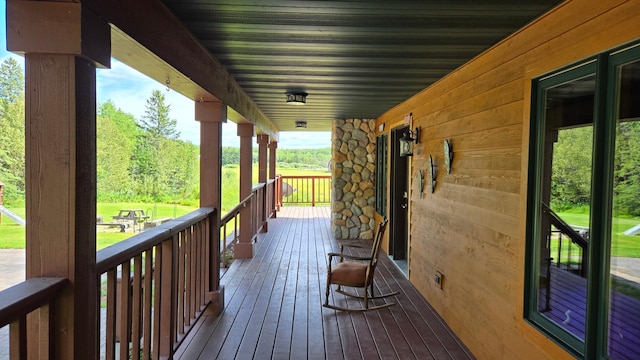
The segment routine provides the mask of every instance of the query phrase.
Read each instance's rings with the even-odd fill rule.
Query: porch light
[[[297,105],[305,105],[306,103],[306,98],[308,94],[306,93],[299,93],[295,92],[297,93],[287,93],[286,96],[286,101],[288,104]]]
[[[413,144],[418,143],[419,135],[419,127],[416,127],[414,132],[409,129],[406,130],[402,138],[399,139],[400,145],[400,156],[404,157],[413,155]]]
[[[307,122],[305,121],[297,121],[295,122],[296,128],[307,128]]]

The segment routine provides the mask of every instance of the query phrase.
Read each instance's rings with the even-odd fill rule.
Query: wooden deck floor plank
[[[265,254],[259,260],[259,266],[256,274],[265,274],[264,279],[261,285],[247,329],[238,349],[238,354],[257,354],[260,338],[264,337],[269,338],[275,335],[275,328],[271,328],[272,322],[267,321],[270,305],[270,300],[274,298],[282,297],[282,292],[277,286],[277,276],[279,268],[272,265],[278,264],[282,257],[282,251],[278,251],[278,243],[270,241],[265,241],[258,246],[260,246],[260,253]],[[262,352],[266,350],[271,351],[271,346],[267,349],[260,349]]]
[[[280,263],[283,268],[285,285],[283,298],[281,303],[280,314],[273,351],[273,357],[279,359],[285,359],[290,358],[291,344],[293,332],[293,327],[296,297],[298,262],[297,258],[300,256],[301,230],[301,226],[300,221],[295,221],[296,226],[290,229],[288,236],[291,240],[289,244],[289,248],[291,252],[286,262]],[[295,218],[303,218],[299,208],[294,215]]]
[[[309,264],[308,268],[309,284],[309,301],[308,303],[309,309],[321,309],[322,301],[323,285],[326,281],[326,264],[324,248],[324,243],[327,238],[323,235],[326,231],[328,223],[317,221],[317,218],[311,218],[308,224],[310,243],[309,241],[308,254]],[[308,359],[325,359],[325,344],[323,338],[323,310],[318,311],[308,311]]]
[[[404,276],[386,256],[381,256],[375,282],[376,291],[401,290],[397,306],[365,313],[347,313],[322,307],[326,284],[326,253],[338,250],[330,224],[331,215],[330,208],[284,207],[275,219],[269,219],[269,233],[259,235],[253,259],[236,259],[221,279],[221,283],[225,288],[225,312],[219,317],[203,316],[176,355],[182,359],[269,359],[305,358],[310,359],[360,359],[364,358],[401,359],[425,359],[434,358],[433,354],[443,354],[444,358],[464,359],[472,358],[454,336],[452,341],[447,338],[453,334]],[[363,306],[360,301],[332,292],[330,301],[355,307]],[[464,350],[458,351],[448,347],[456,345]],[[397,301],[392,297],[386,301]]]
[[[400,329],[407,338],[411,338],[412,350],[418,359],[427,358],[444,359],[452,357],[448,350],[449,347],[456,348],[460,348],[459,344],[455,342],[451,344],[449,339],[453,338],[450,333],[441,328],[439,318],[433,316],[434,312],[428,304],[412,286],[408,286],[408,280],[402,276],[395,276],[397,268],[391,262],[387,257],[382,261],[381,274],[382,280],[378,283],[386,283],[385,291],[401,291],[397,297],[403,312],[394,312],[397,322],[401,324],[412,324],[413,330],[405,326]],[[467,358],[468,354],[457,354],[457,358]]]
[[[298,245],[299,256],[293,260],[296,261],[295,272],[290,275],[296,278],[294,307],[293,324],[291,343],[291,354],[308,354],[308,322],[309,302],[309,282],[315,280],[309,277],[309,273],[308,268],[310,267],[309,248],[310,237],[309,234],[309,224],[306,220],[298,233],[299,238]],[[313,266],[317,266],[314,261]]]
[[[274,274],[272,287],[270,296],[267,302],[267,309],[262,326],[259,339],[255,353],[258,354],[271,354],[274,346],[282,301],[285,295],[285,282],[280,279],[283,277],[283,271],[286,267],[290,256],[290,246],[287,246],[287,241],[293,241],[293,239],[286,237],[290,230],[289,226],[282,226],[283,233],[273,235],[282,237],[286,241],[278,242],[272,241],[271,239],[265,240],[274,242],[277,245],[274,250],[273,262],[267,265]]]

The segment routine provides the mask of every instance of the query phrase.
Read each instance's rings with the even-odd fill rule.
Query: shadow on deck
[[[225,288],[225,312],[219,317],[202,317],[176,354],[177,359],[263,359],[274,358],[343,359],[370,358],[393,359],[473,359],[472,355],[387,256],[381,256],[375,279],[377,289],[385,292],[391,289],[401,291],[394,301],[399,304],[382,310],[363,313],[339,312],[322,307],[326,283],[326,254],[339,248],[330,230],[330,207],[282,207],[277,219],[270,219],[269,233],[260,234],[252,259],[235,260],[220,281]],[[348,300],[336,297],[335,301],[340,305]]]

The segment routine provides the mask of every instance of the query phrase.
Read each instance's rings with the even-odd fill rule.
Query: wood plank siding
[[[405,114],[412,114],[411,128],[420,127],[420,138],[410,162],[410,230],[409,279],[479,359],[505,359],[522,358],[522,353],[536,359],[572,358],[569,354],[523,320],[525,239],[531,83],[533,78],[606,50],[640,38],[640,1],[612,1],[574,0],[567,1],[431,86],[377,118],[377,125],[385,124],[382,134],[404,125]],[[430,154],[435,158],[438,171],[435,193],[429,192],[429,179],[422,198],[419,193],[418,171],[427,169]],[[454,155],[451,174],[447,174],[444,166],[443,139],[452,139]],[[446,276],[443,290],[433,279],[438,270]]]
[[[399,290],[401,294],[388,301],[397,301],[397,305],[380,310],[363,313],[346,313],[322,307],[326,287],[327,253],[338,249],[337,243],[330,231],[330,207],[283,207],[276,218],[270,220],[269,232],[259,235],[253,259],[236,259],[221,279],[221,283],[225,288],[225,310],[219,317],[205,316],[198,322],[177,353],[175,358],[188,359],[305,359],[469,359],[474,358],[433,309],[386,256],[381,256],[376,275],[375,284],[380,291]],[[345,305],[348,301],[341,295],[333,298],[338,304]],[[349,300],[349,306],[361,306],[358,302]]]

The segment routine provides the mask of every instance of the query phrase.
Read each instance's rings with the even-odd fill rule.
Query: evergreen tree
[[[146,131],[151,138],[155,148],[159,149],[159,141],[161,138],[172,139],[177,139],[179,136],[179,132],[177,129],[177,120],[169,118],[170,112],[170,105],[165,103],[165,95],[159,90],[153,90],[151,95],[147,100],[145,113],[140,121],[141,128]]]
[[[11,57],[7,57],[0,65],[0,100],[2,100],[4,104],[14,103],[20,98],[24,98],[24,88],[25,84],[24,77],[24,71],[16,60]]]
[[[0,179],[5,183],[4,194],[5,201],[22,198],[25,190],[25,141],[25,131],[24,74],[23,70],[16,60],[12,58],[6,58],[0,66]]]

